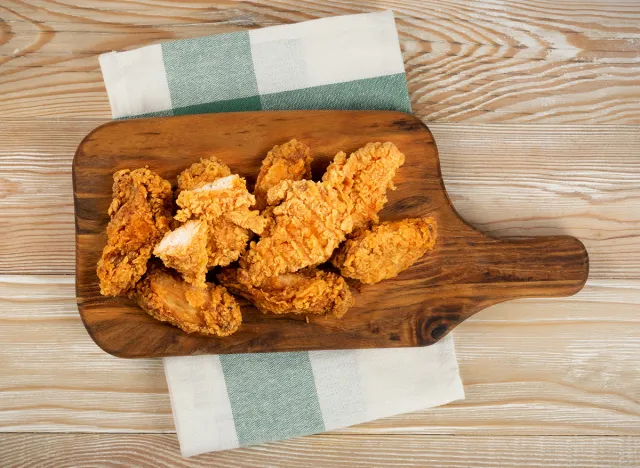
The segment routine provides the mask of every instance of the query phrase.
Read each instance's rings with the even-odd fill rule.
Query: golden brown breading
[[[175,219],[182,222],[192,219],[201,219],[206,221],[209,227],[209,240],[208,244],[209,254],[208,267],[213,267],[218,265],[225,266],[238,259],[245,249],[251,235],[250,231],[261,234],[267,221],[257,211],[249,209],[255,202],[255,197],[248,192],[245,180],[237,175],[223,177],[192,190],[183,190],[178,197],[177,204],[181,208],[176,214]]]
[[[263,237],[267,237],[271,235],[271,229],[274,225],[275,218],[274,217],[273,211],[275,207],[270,205],[269,205],[263,210],[262,210],[261,214],[265,220],[265,226],[262,234],[260,235]]]
[[[254,194],[256,198],[256,208],[261,211],[267,206],[267,194],[268,190],[284,180],[299,180],[311,178],[311,170],[310,166],[312,159],[309,148],[295,139],[281,145],[277,145],[270,151],[262,162],[261,169],[257,178]]]
[[[113,198],[108,210],[111,219],[107,227],[107,242],[97,266],[97,272],[100,282],[101,294],[113,296],[121,295],[134,286],[137,281],[144,275],[153,248],[169,228],[173,203],[170,183],[146,168],[142,168],[131,171],[127,169],[114,173]]]
[[[419,260],[426,252],[433,249],[437,238],[437,222],[433,217],[407,219],[400,221],[380,223],[369,230],[361,232],[353,238],[346,241],[338,250],[331,262],[339,268],[343,276],[360,280],[362,283],[371,284],[396,276]]]
[[[265,210],[269,215],[267,229],[257,243],[251,243],[248,251],[241,259],[243,281],[256,285],[268,278],[319,264],[329,259],[333,251],[353,229],[363,227],[372,221],[377,221],[377,213],[387,201],[386,192],[388,188],[394,188],[392,182],[396,169],[404,163],[404,155],[391,143],[370,143],[352,154],[348,159],[344,153],[339,153],[328,168],[321,183],[304,180],[300,181],[284,181],[270,189],[267,194],[267,203],[275,208]]]
[[[162,260],[165,266],[177,270],[182,276],[185,281],[197,287],[206,288],[205,282],[207,271],[208,255],[207,246],[209,237],[207,223],[199,220],[191,220],[172,231],[166,233],[161,241],[155,248],[153,253]]]
[[[230,175],[195,189],[182,191],[177,199],[177,204],[181,208],[176,214],[175,219],[181,222],[185,222],[190,219],[204,219],[210,221],[216,221],[222,218],[226,219],[240,226],[260,234],[264,227],[264,220],[256,210],[249,210],[255,202],[255,197],[248,192],[245,180],[237,175]]]
[[[236,224],[233,221],[218,217],[207,220],[209,232],[207,247],[209,258],[206,267],[211,268],[219,265],[225,266],[238,259],[246,249],[251,236],[249,229]],[[214,156],[194,164],[178,176],[178,189],[183,190],[194,190],[217,180],[232,175],[229,167]],[[252,223],[247,223],[253,227],[260,228]]]
[[[336,155],[323,177],[323,181],[340,191],[350,198],[353,205],[353,229],[358,230],[378,221],[377,213],[383,208],[387,201],[386,193],[387,189],[395,190],[393,179],[397,169],[405,162],[405,157],[392,142],[384,143],[369,143],[353,153],[347,158],[345,153],[341,152]]]
[[[178,190],[176,196],[183,190],[192,190],[214,181],[217,179],[231,175],[230,169],[226,164],[219,160],[214,156],[207,158],[203,158],[197,163],[192,164],[189,168],[180,173],[177,178],[178,182]]]
[[[349,202],[337,191],[332,189],[325,184],[307,180],[282,182],[268,192],[268,203],[275,206],[267,234],[262,236],[258,242],[252,242],[248,251],[240,260],[244,277],[243,281],[256,285],[261,283],[267,278],[290,272],[295,272],[305,267],[319,264],[329,259],[332,253],[345,238],[345,233],[351,232],[352,226]]]
[[[129,297],[151,316],[158,320],[169,323],[180,328],[187,333],[196,333],[215,336],[227,336],[237,331],[242,321],[241,313],[237,302],[222,286],[218,286],[208,283],[204,289],[198,288],[185,282],[176,274],[164,268],[150,268],[150,270],[129,294]]]
[[[325,315],[332,315],[340,319],[354,303],[353,297],[345,280],[337,274],[311,268],[292,273],[287,273],[268,279],[258,287],[241,281],[238,274],[238,269],[224,269],[218,276],[219,281],[233,293],[246,298],[264,313],[283,314],[287,313]]]
[[[208,222],[209,228],[209,237],[207,246],[208,256],[207,268],[212,268],[216,266],[226,266],[235,261],[245,252],[251,235],[249,230],[224,219],[219,221]]]

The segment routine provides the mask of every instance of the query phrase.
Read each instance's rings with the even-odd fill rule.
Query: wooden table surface
[[[537,466],[640,466],[640,9],[638,0],[402,1],[220,1],[206,0],[149,2],[142,0],[1,0],[0,5],[0,447],[0,466],[174,465],[245,466]],[[181,460],[160,360],[120,360],[103,353],[89,338],[79,318],[74,299],[74,248],[71,163],[75,148],[85,134],[111,117],[97,58],[100,53],[177,39],[386,8],[395,10],[414,112],[429,125],[438,142],[446,186],[459,213],[478,227],[495,236],[570,234],[584,240],[591,257],[591,278],[583,291],[573,298],[517,301],[489,308],[458,328],[454,334],[468,399],[447,406],[389,418],[330,433]]]

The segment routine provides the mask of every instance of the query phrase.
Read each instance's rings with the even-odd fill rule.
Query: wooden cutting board
[[[420,120],[404,113],[379,111],[280,111],[213,114],[109,122],[90,133],[78,147],[73,164],[76,233],[76,286],[78,309],[89,334],[103,350],[120,357],[151,357],[213,353],[233,353],[388,347],[426,346],[437,342],[468,317],[491,305],[516,298],[569,296],[582,289],[588,274],[588,255],[582,243],[574,237],[559,236],[509,240],[487,237],[461,219],[450,202],[441,177],[438,153],[432,134]],[[348,153],[372,141],[393,141],[407,158],[395,179],[398,190],[389,193],[389,202],[380,215],[382,220],[393,220],[433,214],[439,222],[437,248],[396,278],[373,285],[351,283],[356,305],[342,318],[264,315],[242,300],[243,324],[237,333],[223,339],[188,334],[153,319],[126,298],[102,297],[95,268],[106,240],[107,208],[111,199],[112,173],[120,169],[147,166],[176,185],[176,174],[201,158],[215,155],[253,184],[267,150],[294,137],[308,145],[316,159],[313,165],[314,179],[318,179],[334,155],[341,150]]]

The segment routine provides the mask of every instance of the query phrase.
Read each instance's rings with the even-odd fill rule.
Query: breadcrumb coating
[[[233,293],[246,298],[264,313],[284,314],[289,313],[323,315],[332,315],[338,318],[342,317],[353,304],[354,300],[347,284],[342,277],[334,273],[310,268],[293,273],[288,273],[267,279],[262,285],[256,286],[243,282],[238,269],[230,268],[222,271],[218,276],[219,281]]]
[[[256,209],[263,211],[267,205],[267,194],[269,189],[286,180],[294,180],[311,179],[311,166],[312,158],[308,147],[294,138],[288,142],[281,145],[277,145],[270,151],[262,162],[261,170],[258,175],[254,192],[256,199]]]
[[[328,260],[341,242],[355,229],[367,226],[370,222],[378,220],[377,213],[387,201],[386,192],[388,188],[394,188],[392,181],[396,171],[404,162],[405,157],[393,143],[369,143],[352,154],[348,159],[344,153],[339,153],[328,168],[321,183],[307,180],[295,181],[284,181],[273,187],[267,192],[266,229],[259,241],[251,243],[248,250],[240,260],[242,281],[255,285],[260,284],[267,278],[298,271],[303,268],[320,264]]]
[[[100,290],[103,295],[116,296],[123,294],[132,287],[146,273],[147,263],[155,245],[169,229],[173,200],[171,184],[145,167],[133,171],[126,169],[114,172],[113,199],[108,209],[108,213],[111,218],[107,227],[107,242],[97,266],[97,274],[100,281]]]
[[[351,232],[352,226],[349,202],[338,192],[328,187],[324,184],[307,180],[300,181],[283,181],[268,192],[268,204],[278,205],[272,209],[272,219],[269,224],[267,236],[263,235],[258,242],[251,242],[249,249],[240,260],[245,283],[260,284],[267,278],[277,276],[284,273],[294,272],[306,267],[320,264],[328,260],[333,252],[344,239],[346,233]]]
[[[198,288],[182,280],[179,275],[164,268],[152,268],[128,295],[144,310],[155,319],[175,325],[187,333],[195,333],[221,337],[230,335],[238,329],[242,321],[241,313],[237,302],[227,291],[224,287],[207,283],[205,288]]]
[[[370,230],[363,231],[343,244],[332,259],[333,265],[340,269],[342,276],[356,279],[366,284],[373,284],[396,276],[419,260],[424,254],[434,248],[437,237],[437,221],[431,217],[426,218],[414,218],[391,222],[386,222],[375,226]]]
[[[219,160],[214,156],[207,158],[203,158],[198,162],[193,164],[188,168],[180,173],[177,178],[178,184],[177,197],[182,190],[192,190],[214,181],[217,179],[231,175],[231,170],[226,164]]]
[[[343,193],[350,198],[353,208],[352,214],[354,231],[361,229],[379,221],[377,214],[388,201],[386,194],[388,189],[395,190],[393,179],[398,168],[404,164],[405,158],[404,154],[391,142],[367,144],[347,157],[343,152],[338,153],[327,169],[322,180]]]
[[[267,222],[256,210],[252,210],[251,206],[255,204],[255,197],[248,192],[245,180],[237,175],[230,175],[215,180],[192,190],[184,190],[178,195],[177,203],[180,208],[175,217],[176,221],[185,222],[191,219],[198,219],[206,221],[209,229],[208,250],[209,257],[207,265],[210,268],[217,266],[225,266],[238,259],[245,250],[252,233],[261,234]]]

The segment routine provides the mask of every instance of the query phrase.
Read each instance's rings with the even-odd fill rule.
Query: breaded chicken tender
[[[267,195],[268,208],[264,211],[269,222],[259,242],[252,242],[248,251],[241,259],[243,281],[256,285],[268,278],[295,271],[322,263],[330,258],[335,248],[356,228],[360,229],[378,220],[377,213],[387,201],[386,192],[388,188],[394,188],[392,181],[396,171],[404,162],[405,156],[391,143],[370,143],[347,158],[344,153],[339,153],[327,169],[322,182],[303,181],[284,181],[270,189]]]
[[[207,267],[224,266],[228,265],[239,258],[246,249],[252,234],[250,230],[237,224],[232,221],[219,218],[206,219],[209,233],[207,247],[209,257]],[[228,166],[213,156],[192,165],[178,176],[178,188],[180,192],[184,190],[193,190],[208,185],[217,180],[230,176],[232,172]]]
[[[367,227],[371,223],[375,223],[379,221],[377,214],[384,206],[388,200],[386,194],[388,189],[395,190],[393,179],[398,168],[404,164],[405,158],[404,154],[391,142],[384,143],[369,143],[353,153],[347,158],[346,154],[342,152],[338,153],[327,169],[323,177],[323,181],[348,196],[353,206],[353,229],[357,230]]]
[[[242,254],[246,251],[252,234],[250,230],[235,224],[229,221],[223,220],[218,222],[208,222],[209,228],[209,235],[207,247],[208,257],[207,267],[212,268],[218,266],[226,266],[239,259]]]
[[[180,208],[174,218],[180,222],[185,222],[191,219],[202,219],[214,221],[224,218],[240,226],[260,234],[264,227],[264,220],[257,211],[249,209],[255,202],[255,197],[248,192],[245,180],[237,175],[231,175],[219,179],[195,189],[182,191],[177,199],[177,204]]]
[[[311,168],[310,166],[312,159],[309,148],[295,139],[284,144],[275,146],[267,155],[262,163],[261,169],[257,178],[254,194],[256,198],[256,209],[262,211],[267,205],[267,193],[269,189],[286,180],[294,180],[311,179]]]
[[[214,156],[212,156],[206,159],[202,158],[200,162],[192,164],[189,168],[180,173],[177,178],[178,182],[178,191],[177,195],[184,190],[192,190],[224,177],[231,175],[231,171],[229,167]]]
[[[267,278],[296,271],[325,262],[352,229],[351,208],[349,201],[338,192],[325,184],[306,180],[300,181],[284,181],[268,191],[268,203],[274,206],[267,234],[262,236],[258,242],[252,242],[249,249],[240,260],[244,282],[256,285],[262,283]]]
[[[362,231],[354,237],[343,244],[332,259],[332,263],[340,270],[343,276],[360,280],[364,284],[372,284],[396,276],[419,260],[427,252],[434,248],[437,237],[437,221],[431,217],[425,218],[414,218],[391,222],[386,222],[375,226],[370,230]]]
[[[146,168],[141,168],[132,171],[127,169],[114,173],[113,199],[107,211],[111,218],[107,228],[107,242],[97,266],[97,274],[100,281],[101,294],[112,296],[121,295],[134,286],[146,272],[147,264],[155,245],[169,229],[173,203],[170,183]]]
[[[199,219],[207,222],[209,230],[208,250],[209,254],[208,267],[225,266],[238,259],[245,249],[250,237],[250,231],[259,234],[263,232],[266,222],[257,210],[251,210],[251,206],[255,204],[255,197],[248,192],[245,180],[237,175],[230,175],[215,180],[192,190],[184,190],[178,195],[177,203],[180,208],[175,217],[176,221],[185,222],[191,219]]]
[[[207,271],[208,255],[207,247],[208,243],[208,229],[206,221],[191,220],[172,231],[166,233],[160,243],[155,247],[153,254],[161,259],[166,267],[172,268],[179,272],[185,281],[197,287],[204,288]]]
[[[230,335],[238,329],[242,321],[241,313],[237,302],[222,286],[218,286],[208,283],[205,288],[198,288],[182,280],[179,275],[164,268],[155,267],[150,270],[129,294],[130,298],[134,300],[140,307],[157,320],[170,323],[188,333],[195,333],[221,337]]]
[[[241,281],[238,269],[230,268],[222,271],[218,276],[218,280],[233,293],[246,298],[264,313],[284,314],[289,313],[323,315],[332,315],[338,318],[342,317],[353,304],[354,300],[347,284],[343,278],[335,273],[318,270],[311,268],[292,273],[288,273],[267,279],[259,286],[254,286]]]

